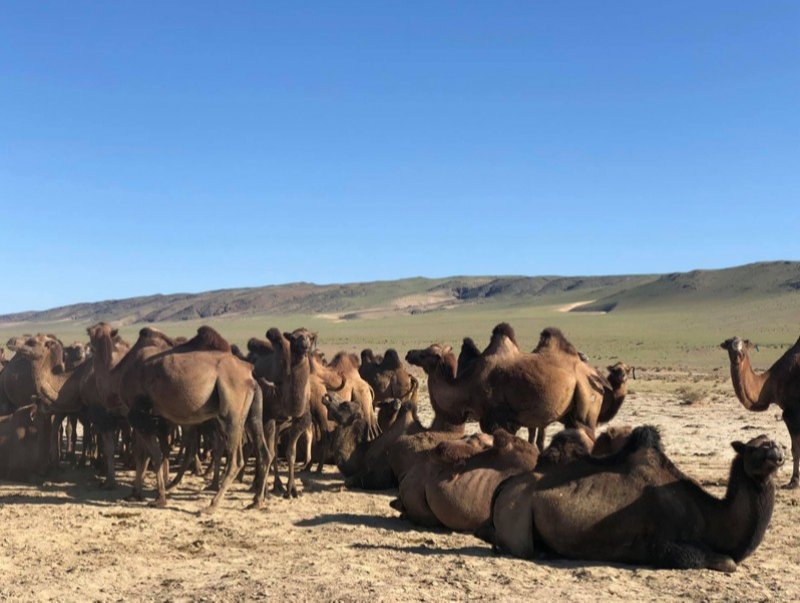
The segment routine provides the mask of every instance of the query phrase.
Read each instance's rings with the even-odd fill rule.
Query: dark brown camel
[[[444,526],[452,530],[472,532],[489,519],[492,497],[495,490],[502,481],[514,475],[533,470],[537,463],[538,450],[535,446],[502,430],[497,430],[492,437],[482,434],[471,436],[465,440],[450,441],[439,443],[427,460],[413,467],[400,483],[399,499],[391,505],[414,523],[426,526]]]
[[[783,410],[782,417],[790,434],[793,462],[793,469],[791,479],[786,488],[794,489],[800,485],[800,339],[783,354],[769,369],[760,373],[753,371],[748,351],[755,346],[749,341],[734,337],[720,344],[729,354],[732,381],[737,398],[747,410],[763,412],[773,403]]]
[[[475,533],[498,549],[519,557],[530,558],[545,553],[568,558],[650,565],[658,567],[682,569],[705,568],[730,572],[756,549],[762,540],[772,515],[775,493],[772,476],[783,461],[782,448],[763,435],[746,442],[732,442],[737,455],[732,463],[726,496],[720,499],[710,494],[676,468],[662,450],[658,433],[652,428],[637,428],[619,453],[602,458],[582,457],[553,471],[522,474],[503,482],[495,492],[490,520]]]

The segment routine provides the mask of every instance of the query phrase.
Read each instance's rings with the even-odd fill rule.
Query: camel
[[[29,358],[16,353],[0,373],[0,415],[9,414],[19,407],[29,405],[31,398],[37,394],[36,385],[34,381]],[[10,339],[6,345],[10,350],[16,352],[24,347],[29,348],[47,341],[58,343],[58,350],[62,355],[59,362],[63,365],[63,346],[55,336],[40,333],[36,335],[15,336]]]
[[[362,360],[359,369],[359,374],[372,388],[375,394],[374,402],[376,403],[391,399],[417,402],[418,394],[418,383],[415,377],[409,374],[400,359],[398,352],[391,347],[386,352],[380,362],[375,362],[371,350],[363,350],[361,356]]]
[[[608,373],[607,380],[610,387],[605,387],[603,398],[598,418],[598,423],[608,423],[616,416],[627,395],[627,383],[629,375],[636,380],[636,374],[635,367],[630,366],[622,362],[618,362],[607,367]]]
[[[119,337],[118,330],[107,323],[101,322],[87,328],[93,352],[91,377],[97,390],[97,400],[90,401],[88,407],[90,417],[98,432],[106,465],[106,478],[102,485],[104,489],[116,489],[116,479],[114,462],[115,446],[115,430],[121,426],[126,426],[128,417],[138,397],[144,394],[142,376],[140,370],[145,359],[171,348],[175,343],[159,330],[149,327],[141,329],[137,341],[130,349],[120,350],[117,342]],[[136,474],[130,499],[143,500],[142,486],[146,460],[139,452],[134,457],[136,464]],[[169,467],[153,467],[161,472]]]
[[[499,550],[527,559],[545,553],[567,558],[651,565],[656,567],[682,569],[703,568],[732,572],[742,560],[752,554],[761,542],[772,515],[775,493],[772,476],[784,460],[782,448],[762,434],[746,443],[732,442],[736,455],[732,463],[727,491],[723,499],[713,496],[677,469],[662,450],[658,433],[653,427],[635,429],[623,449],[616,454],[601,458],[581,457],[553,471],[522,474],[504,481],[495,492],[490,518],[475,534]]]
[[[329,391],[335,391],[344,399],[360,402],[370,430],[370,437],[375,438],[379,433],[376,416],[373,409],[375,398],[375,393],[369,383],[363,379],[359,372],[359,361],[357,357],[346,352],[338,352],[327,365],[323,364],[315,354],[310,355],[310,361],[311,373],[319,378]],[[293,333],[304,332],[306,329],[298,329]]]
[[[50,419],[45,406],[37,400],[37,403],[26,405],[5,416],[0,417],[0,479],[7,479],[19,481],[30,481],[34,474],[40,474],[45,470],[48,460],[47,449],[49,438]]]
[[[202,326],[194,338],[184,343],[153,354],[143,354],[134,359],[134,364],[123,373],[123,384],[133,373],[138,377],[139,387],[129,414],[133,426],[141,437],[156,470],[158,493],[153,505],[166,506],[166,482],[168,466],[156,433],[159,417],[176,425],[196,426],[215,419],[224,437],[228,462],[219,488],[209,505],[201,512],[212,513],[217,508],[242,466],[240,459],[240,449],[246,423],[260,436],[256,444],[260,481],[265,482],[266,467],[272,461],[263,433],[262,417],[260,412],[251,413],[251,407],[262,410],[262,393],[252,375],[252,366],[233,355],[227,342],[210,327]],[[262,507],[264,503],[262,484],[257,484],[253,507]]]
[[[792,476],[786,487],[795,490],[800,484],[800,339],[783,354],[768,370],[758,373],[753,370],[748,351],[755,346],[748,340],[743,340],[738,337],[733,337],[719,345],[729,353],[732,383],[737,397],[746,410],[764,412],[773,403],[783,410],[782,417],[790,434],[793,464]]]
[[[531,430],[544,427],[557,420],[570,426],[585,425],[593,431],[596,427],[607,382],[582,360],[575,349],[557,328],[549,328],[542,332],[539,344],[532,354],[520,352],[513,338],[513,330],[506,324],[496,326],[489,346],[459,378],[450,367],[456,362],[445,359],[453,354],[451,348],[434,344],[425,349],[408,351],[406,359],[409,363],[422,367],[428,376],[428,387],[436,412],[454,422],[478,419],[484,432],[490,432],[500,426],[514,433],[521,425]]]
[[[400,484],[398,500],[392,503],[393,508],[399,510],[405,518],[424,526],[443,526],[456,531],[474,531],[489,519],[493,493],[500,483],[511,476],[534,470],[537,462],[538,450],[535,446],[500,429],[491,436],[476,434],[464,440],[440,442],[426,461],[415,466],[408,472]]]
[[[284,498],[295,498],[299,496],[295,482],[295,464],[297,443],[301,435],[306,432],[311,425],[311,398],[312,392],[310,354],[315,340],[308,332],[282,333],[277,329],[273,328],[266,332],[272,351],[269,362],[273,365],[281,368],[276,372],[278,377],[274,384],[259,377],[267,393],[264,397],[264,418],[267,423],[267,441],[270,451],[270,460],[267,469],[274,464],[275,478],[274,490],[279,491],[282,487],[278,474],[276,447],[278,429],[284,425],[288,440],[287,447],[288,479],[284,494]],[[266,483],[265,478],[260,485],[262,499]]]
[[[391,405],[393,412],[393,419],[386,429],[374,440],[370,439],[368,422],[359,403],[350,401],[344,401],[334,394],[327,394],[324,399],[329,418],[337,425],[332,442],[332,448],[337,466],[345,478],[345,486],[352,488],[361,488],[371,490],[388,489],[398,484],[388,460],[388,451],[402,436],[411,435],[425,431],[417,416],[417,409],[415,403],[395,401]]]

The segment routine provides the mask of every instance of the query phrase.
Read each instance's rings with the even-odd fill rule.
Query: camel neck
[[[716,501],[715,508],[709,509],[711,521],[707,521],[708,541],[714,550],[729,555],[737,563],[752,553],[762,541],[773,512],[775,493],[774,485],[769,479],[763,482],[755,480],[745,473],[743,460],[737,457],[732,464],[727,491],[724,499]]]
[[[48,358],[44,361],[33,367],[33,377],[37,393],[45,399],[50,405],[57,401],[60,392],[67,381],[74,372],[74,369],[70,371],[63,370],[63,364],[54,368],[50,363]]]
[[[611,421],[617,415],[626,396],[627,392],[627,384],[623,382],[619,385],[615,386],[613,390],[605,390],[598,419],[598,423],[606,423]]]
[[[458,434],[465,434],[465,423],[455,423],[447,421],[445,418],[437,414],[434,419],[429,430],[430,431],[444,432]]]
[[[749,410],[763,410],[767,407],[760,408],[756,408],[759,404],[759,400],[764,384],[769,376],[769,370],[763,372],[759,374],[755,373],[750,362],[749,354],[745,353],[741,361],[731,363],[731,373],[734,389],[738,399]]]

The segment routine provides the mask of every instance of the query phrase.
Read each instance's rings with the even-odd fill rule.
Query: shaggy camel
[[[361,356],[362,360],[359,369],[359,374],[373,389],[375,396],[374,402],[380,402],[391,399],[417,402],[418,394],[418,383],[415,377],[409,374],[400,359],[398,352],[394,348],[388,349],[380,362],[370,361],[370,357],[374,358],[370,350],[363,350]]]
[[[378,491],[398,485],[388,460],[388,450],[404,435],[412,435],[426,430],[419,420],[415,403],[409,402],[380,403],[389,406],[393,409],[392,421],[376,440],[370,440],[368,422],[359,403],[341,400],[337,396],[328,394],[324,400],[329,418],[337,424],[332,443],[332,449],[337,466],[345,478],[345,486]]]
[[[29,405],[31,398],[37,394],[36,386],[33,377],[30,361],[26,356],[16,353],[0,373],[0,415],[8,414],[20,407]],[[32,335],[12,337],[6,345],[12,351],[17,352],[24,347],[29,348],[47,341],[58,343],[57,351],[62,355],[58,360],[63,369],[63,347],[55,336],[40,333],[34,336]]]
[[[794,489],[800,485],[800,339],[783,354],[768,370],[758,373],[753,370],[748,351],[754,346],[750,341],[734,337],[722,342],[721,347],[728,351],[730,361],[732,382],[737,398],[746,409],[752,411],[765,411],[773,403],[783,410],[782,416],[790,435],[793,463],[792,476],[786,488]]]
[[[555,421],[562,421],[568,426],[585,425],[593,431],[596,427],[607,382],[581,360],[577,352],[558,329],[550,328],[542,332],[539,344],[533,353],[521,353],[515,343],[512,329],[507,325],[498,325],[493,332],[492,341],[470,369],[457,378],[446,358],[453,355],[450,348],[435,343],[426,349],[409,351],[406,358],[409,363],[422,367],[428,376],[428,389],[437,412],[453,421],[478,419],[485,433],[501,427],[515,433],[521,425],[530,429],[543,428]]]
[[[130,412],[132,424],[139,434],[156,468],[158,495],[153,504],[163,507],[166,503],[166,482],[168,466],[157,436],[158,417],[177,425],[195,426],[216,419],[223,435],[228,460],[220,487],[207,508],[202,511],[209,514],[216,509],[242,466],[240,462],[240,450],[246,422],[260,438],[256,443],[257,459],[261,484],[257,484],[253,506],[262,507],[264,503],[263,486],[267,464],[272,460],[264,438],[261,412],[250,413],[252,407],[262,412],[262,394],[252,375],[252,365],[238,359],[231,353],[229,344],[213,328],[202,326],[194,338],[185,343],[154,354],[144,356],[124,375],[137,374],[140,388]]]
[[[323,364],[315,354],[310,354],[310,361],[311,373],[319,378],[329,391],[336,391],[341,398],[358,402],[362,405],[364,416],[367,420],[370,432],[370,437],[374,439],[379,433],[376,417],[373,408],[375,397],[375,393],[369,383],[363,379],[359,372],[359,363],[358,358],[345,352],[339,352],[327,365]],[[294,333],[302,332],[306,329],[297,329]]]
[[[30,481],[34,474],[43,474],[48,462],[48,432],[50,428],[50,418],[44,405],[40,403],[26,405],[16,410],[12,414],[0,417],[0,478],[19,481]]]
[[[295,481],[295,466],[297,442],[302,434],[306,432],[311,425],[311,405],[312,385],[310,362],[309,358],[314,340],[306,331],[281,334],[279,330],[273,328],[266,333],[272,349],[269,360],[272,365],[279,367],[274,385],[261,378],[261,383],[265,386],[264,407],[264,418],[267,423],[267,442],[270,449],[270,463],[267,467],[274,465],[275,479],[274,490],[278,491],[283,488],[278,475],[276,444],[278,429],[283,426],[288,440],[287,445],[288,479],[284,494],[285,498],[298,497]],[[266,478],[261,485],[261,498],[266,487]]]
[[[784,461],[780,446],[763,435],[746,442],[732,442],[736,455],[732,464],[726,496],[720,499],[708,493],[674,466],[661,448],[658,432],[653,427],[635,429],[623,449],[615,455],[600,458],[582,457],[553,471],[518,475],[502,483],[495,492],[490,520],[476,532],[479,537],[493,544],[496,549],[524,558],[549,553],[568,558],[640,564],[679,569],[704,568],[730,572],[760,545],[772,515],[775,492],[772,475]]]
[[[124,351],[118,345],[118,330],[107,323],[102,322],[87,328],[93,352],[91,377],[98,394],[97,400],[90,402],[88,408],[91,419],[98,432],[106,465],[106,480],[101,486],[106,489],[116,489],[116,480],[114,459],[116,439],[115,432],[116,428],[127,426],[127,418],[138,397],[143,394],[142,385],[141,366],[144,359],[171,348],[175,342],[161,332],[148,326],[140,330],[139,337],[133,347]],[[136,474],[130,499],[142,500],[142,486],[146,460],[139,449],[134,456],[136,464]],[[169,468],[153,466],[156,471]]]
[[[414,466],[406,475],[400,484],[398,500],[392,503],[393,507],[414,523],[426,526],[443,526],[456,531],[473,531],[488,520],[494,491],[503,480],[520,473],[532,471],[537,463],[538,449],[531,444],[514,436],[503,430],[497,430],[492,437],[481,434],[471,436],[465,440],[439,443],[426,462]]]

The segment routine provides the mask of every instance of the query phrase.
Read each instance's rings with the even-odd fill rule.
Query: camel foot
[[[800,479],[796,478],[793,477],[790,481],[785,487],[784,485],[784,489],[790,490],[797,489],[800,485]]]
[[[135,502],[142,502],[145,500],[141,492],[137,492],[135,491],[128,495],[125,499],[126,501]]]
[[[711,560],[708,566],[708,569],[728,573],[732,573],[736,571],[737,565],[732,558],[724,555],[721,555]]]
[[[202,489],[205,491],[211,491],[215,492],[219,490],[219,484],[216,484],[212,483]]]
[[[148,503],[148,506],[152,508],[162,508],[166,507],[166,499],[164,498],[158,498]]]
[[[199,516],[207,516],[211,515],[215,512],[217,507],[214,505],[209,505],[209,506],[201,509],[198,513]]]
[[[271,489],[271,493],[276,496],[278,496],[282,495],[286,493],[285,487],[281,485],[280,486],[276,485]]]
[[[267,506],[265,499],[261,498],[255,500],[245,508],[248,510],[261,510],[266,508]]]
[[[287,499],[294,498],[299,498],[300,495],[295,487],[293,487],[287,491],[283,493],[283,498]]]

